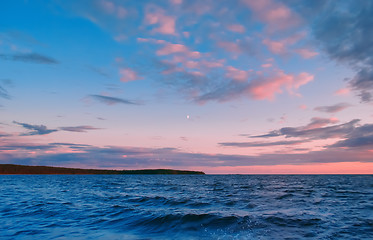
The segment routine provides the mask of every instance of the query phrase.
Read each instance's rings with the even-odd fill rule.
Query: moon
[[[191,117],[188,115],[185,117],[188,119]]]

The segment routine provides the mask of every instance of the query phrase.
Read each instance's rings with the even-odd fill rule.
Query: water
[[[373,239],[373,175],[292,175],[201,175],[177,176],[159,175],[2,175],[0,179],[0,239],[306,239]]]

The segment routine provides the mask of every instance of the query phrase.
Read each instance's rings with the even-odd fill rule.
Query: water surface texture
[[[26,175],[2,175],[0,179],[0,239],[308,239],[373,239],[373,175],[195,175]]]

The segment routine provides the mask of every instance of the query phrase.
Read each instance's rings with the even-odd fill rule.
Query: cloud
[[[80,126],[66,127],[60,127],[59,129],[64,131],[77,132],[86,132],[90,130],[99,130],[102,128],[96,128],[91,126],[83,125],[84,126]]]
[[[122,19],[126,17],[128,13],[126,9],[121,6],[117,5],[113,2],[108,0],[101,0],[97,2],[99,3],[98,4],[105,13],[108,14],[116,16],[118,19]]]
[[[325,118],[313,117],[312,119],[311,117],[311,122],[307,125],[302,128],[305,130],[319,128],[326,126],[330,124],[334,124],[339,122],[340,121],[336,118]]]
[[[120,98],[107,96],[101,95],[90,95],[90,97],[98,101],[106,104],[107,105],[124,104],[135,105],[139,105],[139,103],[133,101]]]
[[[349,85],[351,89],[357,92],[363,102],[369,102],[373,100],[372,96],[373,92],[373,45],[371,40],[373,37],[373,31],[372,27],[373,21],[373,2],[369,1],[354,1],[332,2],[321,1],[318,5],[314,6],[318,13],[314,15],[309,14],[309,19],[314,35],[321,45],[324,52],[326,52],[331,59],[341,63],[348,64],[357,74],[349,80]],[[310,1],[303,8],[298,10],[303,14],[307,14],[307,8]]]
[[[12,122],[23,127],[31,131],[20,135],[24,136],[39,135],[45,135],[54,132],[59,131],[56,129],[46,129],[48,128],[44,125],[33,125],[25,123],[22,123],[15,121]]]
[[[350,149],[340,149],[330,148],[323,150],[299,154],[295,153],[289,154],[262,154],[254,156],[246,155],[213,154],[193,153],[184,152],[174,148],[154,148],[122,147],[112,146],[98,147],[86,145],[63,143],[54,143],[46,145],[14,143],[12,144],[1,144],[0,150],[17,150],[5,155],[0,152],[0,158],[3,162],[21,164],[75,167],[96,168],[107,168],[111,169],[115,168],[130,169],[167,167],[168,168],[181,168],[197,166],[202,167],[231,166],[257,166],[289,164],[301,165],[311,163],[346,162],[372,162],[371,153],[365,151]],[[34,153],[31,155],[27,150]]]
[[[368,147],[371,149],[373,146],[373,124],[366,124],[361,126],[357,127],[342,140],[330,146],[331,147],[353,148],[362,147]]]
[[[350,93],[350,89],[348,88],[340,88],[342,89],[338,89],[338,90],[334,92],[334,95],[342,96],[343,95],[348,95]]]
[[[319,55],[319,53],[309,49],[305,48],[298,48],[300,49],[296,49],[295,52],[297,53],[305,59],[313,58],[314,57],[318,55]]]
[[[9,95],[7,90],[3,87],[0,85],[0,97],[7,99],[10,99],[10,95]]]
[[[197,51],[193,51],[189,50],[189,48],[182,44],[176,44],[168,43],[166,42],[163,48],[159,49],[156,53],[157,55],[161,56],[173,54],[182,54],[192,58],[199,58],[201,55],[201,53]]]
[[[250,138],[267,138],[283,136],[287,138],[296,137],[310,139],[320,139],[337,138],[341,138],[353,132],[357,123],[361,120],[357,119],[352,120],[349,122],[337,125],[330,126],[324,127],[326,125],[330,123],[334,123],[338,120],[334,119],[330,119],[315,118],[311,119],[311,123],[305,126],[297,127],[287,127],[272,131],[264,135],[250,136]]]
[[[255,147],[260,147],[277,146],[281,146],[286,145],[284,146],[293,145],[304,143],[308,141],[300,140],[295,140],[293,141],[285,141],[267,142],[227,142],[219,143],[220,146],[231,147],[238,147],[242,148]]]
[[[262,1],[252,0],[241,0],[245,5],[251,9],[255,18],[261,21],[267,25],[269,31],[271,32],[289,29],[298,26],[301,22],[301,18],[294,12],[289,8],[283,4],[279,2],[271,0]]]
[[[36,53],[17,53],[19,54],[15,54],[9,55],[11,54],[6,55],[4,54],[0,54],[0,58],[2,58],[5,60],[17,61],[33,63],[42,64],[56,64],[60,63],[56,60],[50,57],[46,56]]]
[[[273,100],[276,93],[282,93],[284,87],[291,94],[301,86],[304,85],[313,80],[314,76],[308,73],[303,72],[297,75],[287,74],[281,71],[279,71],[276,76],[272,78],[262,79],[256,79],[251,82],[249,86],[248,90],[251,96],[255,99],[260,99],[260,100],[264,99]]]
[[[227,28],[229,30],[233,32],[240,33],[244,33],[245,31],[245,27],[243,25],[239,24],[230,24],[232,25],[228,25]]]
[[[138,75],[134,70],[133,70],[129,68],[123,68],[119,70],[119,71],[121,75],[120,80],[123,82],[127,82],[131,81],[140,80],[143,78],[139,76]]]
[[[275,41],[267,38],[262,40],[262,43],[268,47],[269,51],[273,53],[274,54],[280,55],[284,55],[288,53],[289,51],[289,46],[291,46],[295,44],[301,40],[301,39],[305,38],[306,34],[305,32],[299,32],[288,37],[280,40]],[[306,49],[302,49],[301,52],[305,53]],[[294,50],[299,53],[299,49],[298,50]],[[306,53],[310,54],[310,51]]]
[[[327,106],[323,106],[315,107],[314,110],[316,111],[330,113],[336,113],[341,111],[349,107],[351,107],[351,105],[347,103],[338,103],[338,104]]]
[[[154,28],[153,28],[152,32],[157,33],[159,33],[169,35],[176,35],[175,25],[176,19],[175,17],[169,16],[165,14],[165,10],[164,10],[159,7],[153,5],[149,5],[146,10],[145,17],[145,23],[149,25],[158,25],[158,27]]]
[[[0,138],[5,137],[9,137],[13,135],[5,133],[4,132],[0,132]]]

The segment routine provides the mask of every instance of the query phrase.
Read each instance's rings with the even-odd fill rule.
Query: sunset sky
[[[199,170],[211,173],[373,173],[373,1],[367,0],[334,1],[320,0],[307,1],[289,0],[166,0],[162,1],[106,0],[63,0],[41,1],[14,0],[0,2],[0,163],[115,169],[165,168]]]

